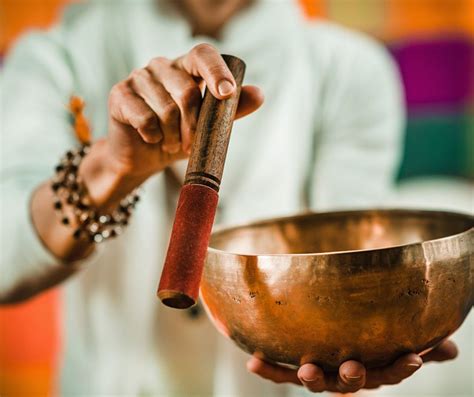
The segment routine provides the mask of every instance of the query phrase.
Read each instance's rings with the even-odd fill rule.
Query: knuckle
[[[168,66],[171,62],[168,58],[159,56],[161,57],[156,57],[152,59],[151,60],[148,65],[149,67],[154,68],[160,68],[166,66]]]
[[[170,102],[163,106],[161,110],[160,118],[166,123],[172,122],[172,121],[176,120],[179,115],[179,109],[175,102]]]
[[[110,89],[108,100],[109,107],[112,106],[116,106],[120,103],[121,99],[125,96],[126,92],[126,86],[124,82],[121,82],[116,84]]]
[[[156,117],[153,112],[149,111],[150,112],[146,112],[139,114],[135,115],[134,124],[134,128],[144,130],[156,128],[157,122]]]
[[[195,55],[197,56],[201,56],[209,53],[210,52],[216,52],[216,49],[210,44],[206,43],[202,43],[197,45],[190,51]]]
[[[143,141],[147,142],[145,143],[153,144],[157,143],[161,140],[161,136],[160,135],[144,133],[142,136]]]
[[[119,83],[118,83],[113,86],[112,87],[109,94],[109,97],[115,97],[120,94],[122,93],[123,89],[123,83],[121,82]]]
[[[185,88],[178,93],[177,97],[177,101],[181,103],[184,107],[197,103],[201,98],[201,93],[197,85],[189,85],[191,86]]]
[[[150,76],[148,71],[146,69],[142,68],[136,68],[138,69],[134,69],[130,74],[130,78],[134,80],[147,79],[149,79]]]
[[[209,66],[209,72],[214,76],[223,77],[227,77],[228,75],[228,71],[225,65],[215,64]]]

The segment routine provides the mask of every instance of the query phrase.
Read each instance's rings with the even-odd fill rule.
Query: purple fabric
[[[399,66],[405,87],[407,105],[409,110],[416,110],[427,106],[438,108],[440,105],[448,109],[456,109],[461,110],[473,99],[474,83],[474,43],[468,38],[452,37],[446,38],[420,40],[412,40],[408,43],[392,46],[391,51]]]

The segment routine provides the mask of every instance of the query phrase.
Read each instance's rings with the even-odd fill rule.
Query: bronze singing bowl
[[[297,366],[311,361],[329,371],[335,371],[340,364],[349,359],[359,360],[369,368],[384,366],[406,352],[424,353],[455,331],[462,323],[473,305],[474,235],[474,217],[457,213],[409,210],[369,210],[310,214],[269,220],[219,231],[213,234],[201,285],[201,297],[208,313],[216,327],[245,351],[270,361]]]

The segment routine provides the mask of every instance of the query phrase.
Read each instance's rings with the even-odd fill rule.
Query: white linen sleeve
[[[30,198],[35,188],[53,175],[55,164],[66,149],[76,144],[67,109],[69,97],[73,92],[74,81],[72,72],[68,64],[66,52],[62,49],[53,31],[49,33],[30,33],[21,40],[7,58],[0,75],[1,101],[0,125],[1,129],[1,164],[0,171],[1,199],[0,301],[9,301],[9,296],[18,289],[23,291],[20,295],[29,295],[28,289],[42,290],[38,284],[51,278],[63,267],[43,245],[36,234],[30,219]]]
[[[365,208],[383,205],[393,187],[401,150],[401,139],[404,123],[404,108],[401,85],[397,70],[389,55],[380,45],[364,37],[357,37],[337,50],[344,54],[338,54],[327,72],[327,83],[322,97],[321,121],[309,186],[310,208],[317,211],[350,208]]]

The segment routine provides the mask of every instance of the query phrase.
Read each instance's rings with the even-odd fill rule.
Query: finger
[[[252,86],[244,86],[241,91],[238,108],[237,109],[235,118],[238,119],[243,117],[254,112],[263,104],[264,100],[264,96],[262,92],[258,87]]]
[[[127,84],[120,83],[113,87],[110,93],[109,100],[110,117],[122,124],[132,126],[139,134],[143,140],[148,143],[156,143],[162,140],[163,136],[157,116],[153,110],[147,104],[144,100],[133,92]]]
[[[233,76],[219,52],[212,46],[208,44],[199,44],[192,49],[189,53],[175,60],[173,64],[193,76],[202,78],[213,95],[218,99],[223,99],[227,98],[233,94],[236,88],[236,84]]]
[[[297,375],[299,380],[306,388],[312,392],[322,392],[326,390],[326,383],[324,373],[319,367],[313,364],[304,364],[298,369]]]
[[[400,383],[403,380],[409,377],[421,367],[423,363],[421,357],[414,353],[410,353],[401,357],[391,365],[383,368],[368,370],[367,375],[366,387],[371,388],[378,387],[382,385],[391,385]]]
[[[149,71],[145,69],[138,69],[131,74],[130,82],[133,89],[148,105],[155,113],[158,117],[160,127],[163,133],[164,137],[162,145],[163,150],[170,153],[176,153],[181,149],[180,130],[180,112],[177,105],[161,83],[155,81],[153,77]]]
[[[337,378],[337,389],[343,393],[356,392],[361,389],[365,385],[366,379],[366,370],[363,364],[353,360],[351,360],[343,363],[339,368],[339,372]]]
[[[272,381],[276,383],[293,383],[298,385],[302,385],[298,378],[296,371],[286,368],[270,364],[259,359],[253,356],[247,363],[247,369],[251,372],[256,374],[264,378]]]
[[[192,138],[195,132],[202,97],[199,85],[189,74],[172,66],[171,61],[165,58],[155,58],[149,64],[148,69],[156,81],[160,82],[170,95],[179,108],[181,117],[180,128],[183,151],[189,152],[191,146]]]
[[[458,356],[458,349],[455,343],[449,340],[445,340],[439,344],[439,345],[429,352],[423,356],[422,355],[423,362],[427,362],[432,361],[439,362],[448,360],[452,360]]]

